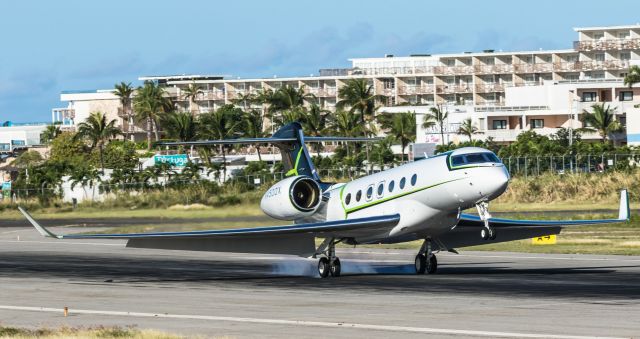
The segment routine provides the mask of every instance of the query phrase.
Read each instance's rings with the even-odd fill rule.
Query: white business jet
[[[622,222],[629,219],[629,204],[627,191],[622,189],[618,219],[541,221],[533,220],[515,220],[492,218],[487,204],[506,190],[509,179],[508,171],[495,154],[483,148],[467,147],[448,152],[360,178],[347,183],[326,183],[321,180],[313,164],[304,142],[343,141],[365,141],[359,138],[304,137],[300,124],[292,123],[283,127],[270,138],[224,140],[169,143],[164,145],[199,145],[272,143],[280,148],[287,177],[267,190],[261,201],[261,209],[269,216],[283,220],[294,221],[292,225],[251,228],[177,232],[118,234],[57,235],[38,224],[23,208],[19,209],[28,220],[43,236],[61,239],[76,239],[97,238],[128,239],[126,247],[163,249],[252,253],[286,254],[318,258],[318,272],[321,277],[340,276],[341,265],[334,246],[340,242],[351,245],[370,244],[386,244],[425,240],[415,258],[415,270],[417,274],[436,273],[437,261],[434,251],[450,251],[456,253],[455,248],[556,234],[564,227]],[[475,206],[478,215],[466,214],[461,212]],[[322,239],[321,245],[316,246],[316,239]]]

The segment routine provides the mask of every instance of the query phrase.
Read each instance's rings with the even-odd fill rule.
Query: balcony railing
[[[208,91],[204,91],[202,94],[202,100],[223,100],[225,99],[225,95],[224,91],[220,90],[216,90],[210,91],[212,90]]]
[[[408,85],[406,86],[399,86],[398,89],[398,94],[401,95],[412,95],[429,94],[433,94],[434,90],[433,86],[432,85],[422,86],[416,86]]]
[[[476,84],[476,92],[479,93],[502,92],[504,91],[504,85],[499,83],[495,83],[493,84]]]
[[[640,49],[640,39],[636,38],[633,39],[629,38],[624,38],[622,39],[593,40],[581,41],[574,41],[574,49],[578,51],[594,51],[615,50]]]

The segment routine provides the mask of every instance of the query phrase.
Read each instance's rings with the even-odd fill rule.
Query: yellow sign
[[[557,239],[556,235],[545,235],[547,236],[543,236],[532,238],[532,245],[545,245],[556,244],[557,240]]]

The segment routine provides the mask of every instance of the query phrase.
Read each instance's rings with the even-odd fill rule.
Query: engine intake
[[[318,183],[310,177],[304,176],[296,176],[285,179],[279,182],[274,185],[264,194],[260,205],[262,210],[268,215],[274,218],[284,220],[294,220],[309,216],[316,212],[321,202],[321,189]]]

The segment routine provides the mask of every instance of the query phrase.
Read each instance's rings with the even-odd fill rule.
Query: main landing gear
[[[488,204],[485,200],[476,204],[477,211],[480,218],[484,223],[484,226],[481,231],[480,234],[483,240],[496,240],[496,232],[491,226],[490,228],[489,220],[491,216],[488,210]]]
[[[416,274],[435,274],[437,270],[437,259],[435,255],[432,251],[431,240],[429,237],[424,242],[415,258],[415,266]]]
[[[335,254],[335,245],[341,241],[341,240],[336,241],[335,239],[331,238],[327,238],[320,246],[317,251],[317,255],[318,254],[324,255],[318,260],[318,273],[321,278],[325,278],[330,275],[333,277],[339,277],[341,273],[341,264],[339,258]]]

